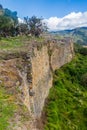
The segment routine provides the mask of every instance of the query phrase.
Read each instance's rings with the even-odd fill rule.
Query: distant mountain
[[[71,37],[73,38],[75,43],[82,44],[83,45],[87,45],[87,27],[82,27],[78,28],[70,30],[56,31],[55,33],[54,31],[50,33],[57,36]]]

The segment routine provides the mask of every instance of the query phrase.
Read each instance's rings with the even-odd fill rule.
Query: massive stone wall
[[[72,43],[71,39],[68,38],[66,39],[60,40],[52,39],[42,44],[43,43],[36,43],[32,44],[31,42],[31,46],[29,50],[25,53],[22,52],[15,55],[16,54],[12,54],[0,55],[0,84],[2,84],[7,88],[9,88],[9,92],[16,93],[20,99],[21,100],[22,100],[29,110],[31,114],[32,114],[36,117],[40,117],[44,104],[46,98],[47,98],[49,91],[49,90],[52,86],[52,82],[53,78],[52,73],[54,70],[59,68],[65,64],[66,63],[72,60],[74,54],[73,53],[73,41]]]
[[[48,96],[49,90],[52,86],[52,82],[53,78],[52,74],[54,70],[59,68],[65,64],[71,61],[73,57],[74,53],[73,48],[73,43],[71,39],[68,38],[61,40],[60,41],[55,39],[48,41],[49,42],[38,49],[37,47],[33,50],[33,54],[34,54],[32,58],[31,56],[32,70],[32,86],[33,92],[35,92],[34,96],[32,97],[33,99],[33,110],[36,117],[39,117],[41,114],[41,112],[43,108],[46,97]]]
[[[51,55],[50,59],[51,65],[52,70],[54,71],[54,70],[59,68],[65,64],[71,61],[73,57],[74,53],[73,48],[73,43],[71,39],[69,38],[65,38],[67,39],[59,40],[58,41],[56,40],[50,43],[50,46],[49,47],[51,52],[50,56]]]
[[[31,61],[32,61],[32,86],[35,93],[34,97],[33,95],[34,108],[34,112],[36,116],[40,116],[41,112],[41,111],[43,108],[44,102],[46,97],[48,96],[49,90],[52,86],[52,73],[50,67],[49,60],[48,49],[46,45],[44,46],[39,50],[38,51],[36,47],[34,50],[34,56]]]

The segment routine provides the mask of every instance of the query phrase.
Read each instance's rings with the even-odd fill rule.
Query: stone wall
[[[66,63],[71,61],[73,57],[73,44],[71,40],[72,39],[67,38],[67,39],[60,40],[52,39],[42,44],[43,43],[36,43],[32,44],[31,42],[31,46],[30,48],[26,53],[22,53],[22,52],[17,54],[17,51],[16,54],[11,53],[11,54],[0,55],[0,82],[1,86],[2,84],[7,88],[9,89],[9,92],[18,94],[18,96],[27,107],[29,109],[30,113],[34,115],[36,117],[40,117],[44,104],[46,98],[47,98],[49,91],[49,90],[52,86],[52,80],[53,78],[52,73],[54,70],[59,68]]]
[[[35,116],[40,116],[41,112],[41,111],[43,108],[44,102],[46,97],[48,96],[49,90],[52,86],[52,73],[50,67],[49,60],[48,49],[46,45],[44,46],[39,50],[38,51],[36,47],[34,50],[34,55],[31,61],[32,61],[32,83],[33,89],[35,93],[35,95],[33,97],[34,106],[34,110]]]
[[[33,57],[31,57],[32,69],[32,88],[35,94],[34,95],[32,98],[33,102],[33,110],[34,114],[36,117],[40,117],[42,109],[43,109],[44,103],[47,96],[48,96],[49,90],[52,86],[52,82],[53,78],[52,73],[53,71],[59,68],[65,64],[71,61],[73,57],[74,53],[73,48],[73,44],[71,39],[67,38],[67,39],[60,40],[60,41],[55,39],[51,40],[48,41],[47,44],[44,45],[38,50],[37,46],[35,49],[34,47],[33,53]]]
[[[73,43],[71,39],[67,38],[59,41],[54,41],[50,43],[50,48],[49,46],[51,53],[51,57],[50,61],[51,63],[51,67],[53,70],[54,72],[54,70],[59,68],[65,64],[71,61],[73,57],[74,53],[73,48]]]

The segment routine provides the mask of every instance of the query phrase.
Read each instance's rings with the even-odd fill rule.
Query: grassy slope
[[[10,94],[9,90],[5,88],[3,87],[5,86],[0,85],[0,130],[14,130],[12,129],[16,126],[18,127],[19,125],[17,124],[19,121],[21,126],[26,123],[26,122],[30,120],[30,115],[28,111],[28,110],[24,104],[23,106],[23,103],[19,100],[18,96],[14,94]],[[16,121],[16,117],[20,117],[20,120],[17,119]],[[16,91],[18,90],[15,90],[16,94],[17,93]]]
[[[10,119],[13,115],[15,108],[16,110],[16,105],[14,103],[14,96],[6,93],[5,89],[1,86],[0,87],[0,130],[6,130],[7,126],[8,128],[9,122],[8,124],[9,117]]]
[[[81,83],[82,75],[87,74],[87,56],[79,55],[74,58],[74,59],[71,63],[67,64],[59,70],[56,70],[54,76],[54,84],[52,89],[51,87],[50,93],[48,99],[48,101],[45,108],[46,119],[45,126],[45,130],[87,130],[87,84],[84,85],[85,86],[81,85]],[[87,83],[87,81],[85,82]],[[86,78],[87,80],[87,77]]]
[[[0,50],[7,50],[19,47],[23,46],[23,38],[21,37],[12,37],[10,38],[1,38],[0,41]]]
[[[22,48],[20,49],[25,49],[23,48],[27,46],[28,48],[29,43],[36,41],[37,42],[41,42],[45,39],[41,37],[40,38],[36,37],[28,36],[23,36],[25,35],[21,36],[13,37],[5,38],[1,38],[0,41],[0,50],[4,51],[5,50],[9,51],[7,50],[13,50],[18,48],[18,49]]]

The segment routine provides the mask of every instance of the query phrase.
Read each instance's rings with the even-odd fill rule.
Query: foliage
[[[74,48],[75,52],[78,53],[82,54],[83,55],[87,55],[87,47],[86,46],[82,47],[82,45],[75,43]]]
[[[14,24],[12,20],[8,17],[4,16],[0,16],[0,34],[1,36],[5,36],[6,38],[7,33],[9,36],[9,32],[10,34],[12,27],[13,29],[13,24]]]
[[[41,33],[47,29],[46,25],[44,24],[43,26],[42,19],[43,18],[38,18],[35,16],[30,17],[32,18],[24,17],[24,20],[28,27],[30,34],[35,36],[38,37]]]
[[[0,5],[0,36],[6,37],[11,36],[24,35],[28,35],[30,34],[37,37],[44,31],[47,31],[47,25],[46,27],[45,23],[42,22],[42,18],[38,18],[35,16],[30,17],[32,18],[24,17],[24,21],[23,23],[19,23],[17,13],[16,11],[12,11],[7,8],[4,9],[2,5]]]
[[[46,116],[45,128],[43,129],[48,130],[87,130],[87,87],[84,86],[87,86],[87,57],[83,55],[79,54],[77,54],[77,55],[72,62],[67,64],[59,70],[56,70],[54,74],[54,81],[53,88],[51,88],[48,99],[48,101],[45,108],[44,108]]]
[[[23,34],[28,35],[29,34],[29,30],[27,24],[25,23],[19,23],[17,27],[18,33],[18,34],[25,35]]]
[[[83,55],[87,55],[87,48],[84,47],[79,49],[79,53],[81,53]]]
[[[0,3],[0,10],[4,9],[3,8],[3,7]]]
[[[87,73],[86,73],[82,75],[81,78],[81,84],[85,87],[87,87]]]
[[[0,36],[7,37],[8,36],[12,36],[16,35],[16,27],[18,23],[17,11],[16,13],[16,11],[12,12],[12,11],[6,8],[5,10],[2,6],[1,4],[0,7]]]
[[[12,11],[6,8],[4,14],[4,16],[6,16],[12,19],[13,20],[15,25],[18,24],[18,20],[17,13],[16,11],[12,12]]]

